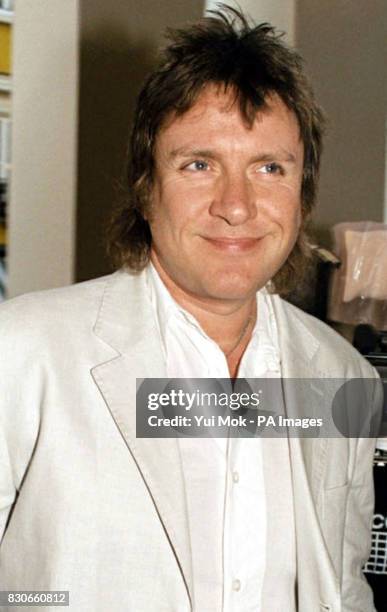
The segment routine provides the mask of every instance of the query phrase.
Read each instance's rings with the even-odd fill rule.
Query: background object
[[[330,289],[328,316],[330,320],[354,325],[361,324],[370,324],[378,330],[387,330],[387,225],[369,222],[342,223],[333,227],[334,245],[334,250],[342,262],[341,267],[333,272]]]

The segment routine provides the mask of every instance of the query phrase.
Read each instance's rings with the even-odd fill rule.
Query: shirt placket
[[[224,519],[223,556],[224,577],[223,586],[224,591],[223,600],[223,612],[232,612],[236,610],[242,610],[241,606],[243,579],[238,549],[242,543],[240,541],[238,547],[238,533],[235,531],[237,527],[235,523],[235,512],[239,496],[238,486],[240,478],[237,453],[237,448],[238,440],[234,438],[229,438],[229,442],[227,448],[227,470]]]

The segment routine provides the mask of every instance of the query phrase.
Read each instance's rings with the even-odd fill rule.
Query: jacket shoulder
[[[95,321],[105,288],[112,274],[92,280],[78,283],[69,286],[27,293],[0,303],[0,342],[3,347],[8,340],[12,343],[22,342],[25,348],[30,341],[34,342],[43,336],[59,337],[60,333],[64,334],[79,330],[86,325],[90,328]]]

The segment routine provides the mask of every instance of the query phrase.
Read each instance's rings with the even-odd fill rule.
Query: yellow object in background
[[[7,243],[6,229],[4,225],[0,224],[0,246],[5,246]]]
[[[6,23],[0,23],[0,73],[7,74],[11,74],[11,25]]]

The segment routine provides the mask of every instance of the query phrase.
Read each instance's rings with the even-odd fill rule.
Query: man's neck
[[[235,377],[242,357],[251,337],[257,316],[256,305],[256,296],[254,295],[245,300],[235,301],[210,300],[188,292],[178,285],[174,281],[166,272],[155,255],[152,254],[152,263],[164,284],[175,301],[195,318],[208,336],[216,342],[225,355],[227,360],[231,377]]]

